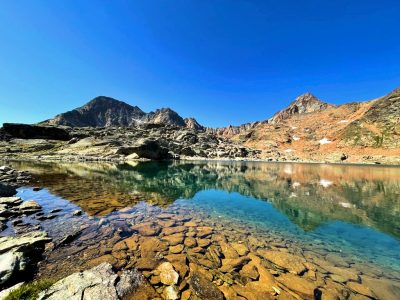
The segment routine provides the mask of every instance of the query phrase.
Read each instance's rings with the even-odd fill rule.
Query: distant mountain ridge
[[[193,128],[199,130],[203,128],[194,118],[190,118],[190,122],[186,121],[176,112],[169,108],[162,108],[152,112],[146,113],[136,106],[132,106],[124,102],[110,97],[102,96],[98,96],[82,106],[67,112],[59,114],[53,118],[41,122],[41,124],[56,125],[61,125],[75,127],[108,127],[115,126],[128,127],[143,124],[161,124]]]

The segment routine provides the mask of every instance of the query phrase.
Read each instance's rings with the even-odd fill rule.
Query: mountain
[[[60,114],[51,119],[41,122],[41,124],[56,125],[61,125],[75,127],[109,127],[113,126],[126,127],[142,124],[162,124],[183,127],[187,127],[185,120],[177,113],[169,108],[164,108],[158,109],[154,112],[146,113],[136,106],[132,106],[124,102],[105,96],[98,96],[79,108],[74,109],[65,113]],[[195,127],[202,127],[193,117],[190,126],[195,129]],[[198,124],[195,126],[192,124]]]
[[[269,120],[252,125],[246,124],[237,127],[232,126],[220,129],[214,129],[213,132],[218,135],[228,137],[232,140],[239,141],[245,146],[253,149],[262,151],[261,157],[268,160],[321,161],[376,162],[388,163],[399,162],[400,152],[400,89],[397,89],[387,95],[380,98],[362,102],[352,102],[337,106],[326,103],[309,93],[299,96],[286,108],[278,112]]]
[[[277,123],[281,121],[289,118],[297,114],[301,114],[310,113],[322,110],[334,106],[320,100],[316,97],[310,93],[306,93],[296,98],[287,108],[280,111],[273,116],[269,121],[271,123]]]

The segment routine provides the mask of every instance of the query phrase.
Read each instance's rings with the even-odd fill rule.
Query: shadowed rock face
[[[38,126],[24,124],[20,124],[4,123],[2,130],[7,134],[15,138],[30,139],[38,139],[61,140],[66,141],[71,138],[68,132],[63,129],[59,128],[52,127]]]
[[[75,127],[104,127],[117,126],[128,127],[143,124],[160,124],[186,127],[186,124],[183,118],[177,113],[169,108],[164,108],[158,109],[154,112],[146,113],[136,106],[132,106],[126,103],[109,97],[100,96],[95,98],[83,106],[68,112],[62,113],[51,119],[42,122],[43,124],[60,125]],[[196,127],[200,126],[196,120],[192,119],[194,124],[198,124]]]
[[[68,112],[57,115],[55,118],[45,121],[47,123],[54,125],[62,125],[76,127],[87,127],[85,126],[94,127],[119,126],[130,126],[135,123],[135,120],[141,119],[145,114],[141,109],[136,106],[132,106],[121,101],[108,97],[100,96],[95,98],[83,106]]]

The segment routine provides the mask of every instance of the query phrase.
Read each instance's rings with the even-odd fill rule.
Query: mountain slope
[[[386,96],[365,102],[355,102],[337,106],[328,104],[319,100],[310,94],[306,94],[297,98],[286,108],[277,113],[269,120],[250,127],[242,126],[238,133],[228,136],[233,140],[242,142],[245,146],[262,151],[262,158],[274,160],[292,160],[331,161],[368,162],[380,161],[389,163],[400,160],[400,88]],[[224,136],[227,131],[215,132]]]
[[[57,125],[61,125],[75,127],[108,127],[113,126],[128,127],[140,124],[160,124],[177,126],[182,127],[186,127],[187,125],[184,119],[177,113],[169,108],[158,109],[154,112],[146,113],[136,106],[132,106],[126,103],[109,97],[100,96],[93,99],[84,105],[71,111],[60,114],[51,119],[45,121],[40,124]],[[190,126],[196,123],[196,127],[202,127],[194,118]]]

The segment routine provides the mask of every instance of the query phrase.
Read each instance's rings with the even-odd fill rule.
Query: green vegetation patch
[[[44,280],[40,280],[24,284],[17,289],[11,292],[4,300],[35,300],[37,299],[40,292],[47,289],[56,282],[53,280],[46,279]]]

